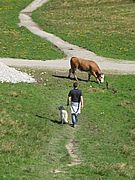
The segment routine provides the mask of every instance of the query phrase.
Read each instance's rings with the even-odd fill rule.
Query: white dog
[[[60,120],[62,124],[68,123],[68,114],[64,107],[62,106],[61,105],[58,109],[60,110]]]

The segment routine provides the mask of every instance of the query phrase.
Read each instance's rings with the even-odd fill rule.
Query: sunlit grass
[[[0,4],[0,17],[1,19],[0,24],[1,28],[0,35],[1,42],[0,43],[0,57],[10,57],[14,58],[31,59],[44,59],[42,60],[51,59],[61,58],[65,55],[63,53],[50,43],[35,35],[34,35],[25,28],[21,27],[21,29],[18,24],[19,22],[19,17],[18,17],[21,10],[27,6],[33,0],[27,0],[29,1],[24,0],[20,1],[15,0],[11,1],[7,0],[2,0]]]
[[[135,60],[135,25],[134,21],[135,17],[135,2],[131,0],[122,1],[122,0],[117,1],[115,0],[109,1],[105,0],[97,1],[93,0],[89,1],[85,0],[64,0],[61,2],[57,0],[51,0],[41,8],[34,12],[33,16],[34,20],[38,22],[44,29],[50,32],[55,34],[63,39],[72,43],[88,49],[92,51],[101,56],[109,57],[119,59],[124,59]]]
[[[66,107],[66,101],[67,95],[72,86],[73,80],[66,79],[68,73],[64,71],[45,71],[25,70],[34,76],[38,82],[34,84],[28,84],[24,83],[14,84],[3,83],[0,87],[0,138],[0,155],[1,153],[0,160],[1,164],[0,169],[0,178],[5,179],[51,179],[55,178],[60,179],[100,179],[125,179],[135,179],[135,158],[134,160],[135,152],[135,99],[134,76],[130,75],[119,76],[115,75],[105,75],[109,85],[107,90],[106,84],[99,85],[94,82],[87,82],[87,74],[78,73],[78,74],[81,79],[79,88],[82,90],[84,98],[84,108],[79,118],[78,127],[74,129],[68,125],[63,125],[59,124],[59,115],[58,106],[63,104],[69,113],[69,108]],[[65,146],[70,138],[73,138],[76,151],[82,162],[80,165],[72,167],[66,166],[71,162],[71,158],[66,150]],[[55,173],[55,169],[62,171],[61,173]]]

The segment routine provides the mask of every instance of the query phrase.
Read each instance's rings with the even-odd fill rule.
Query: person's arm
[[[67,107],[69,104],[70,102],[71,104],[71,90],[68,94],[67,103]]]
[[[82,110],[84,106],[83,100],[83,96],[81,96],[81,106]]]
[[[69,96],[68,95],[67,102],[67,107],[71,101],[71,97]]]

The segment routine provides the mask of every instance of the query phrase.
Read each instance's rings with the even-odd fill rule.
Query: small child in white
[[[61,106],[58,108],[60,112],[60,120],[62,124],[68,123],[68,114],[64,107],[62,106]]]

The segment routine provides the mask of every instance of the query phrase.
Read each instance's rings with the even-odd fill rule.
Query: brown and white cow
[[[70,61],[71,69],[69,69],[69,73],[68,77],[70,78],[72,72],[73,74],[75,79],[78,80],[76,74],[76,70],[79,69],[80,71],[84,71],[88,72],[88,79],[89,81],[92,74],[96,79],[98,83],[103,83],[104,81],[104,75],[101,71],[99,67],[96,63],[96,62],[89,60],[84,59],[76,57],[72,57]]]

